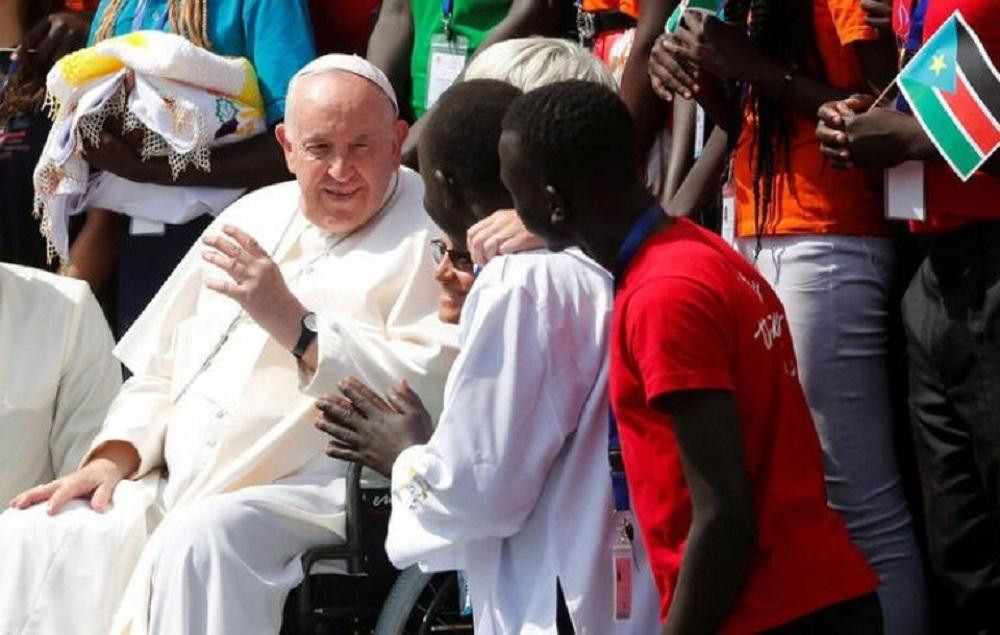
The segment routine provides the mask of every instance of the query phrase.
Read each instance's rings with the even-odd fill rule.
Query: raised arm
[[[385,0],[382,4],[378,18],[368,44],[367,59],[387,75],[396,93],[401,109],[408,109],[410,103],[411,85],[411,74],[410,63],[414,37],[414,26],[410,0]],[[404,116],[413,114],[404,112]]]

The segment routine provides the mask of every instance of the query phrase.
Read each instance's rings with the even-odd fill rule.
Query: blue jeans
[[[922,635],[928,631],[925,578],[897,461],[892,428],[892,414],[887,371],[888,341],[888,286],[893,257],[889,239],[837,236],[804,235],[764,237],[755,265],[759,272],[771,283],[784,306],[793,339],[802,385],[811,409],[824,454],[827,491],[830,507],[842,514],[852,539],[881,578],[878,592],[886,635]],[[752,261],[756,238],[737,240],[739,250]]]

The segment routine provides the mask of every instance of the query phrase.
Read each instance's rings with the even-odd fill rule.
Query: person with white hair
[[[464,80],[491,79],[506,82],[525,92],[559,81],[574,79],[596,82],[617,91],[617,82],[605,65],[587,49],[577,43],[559,38],[533,36],[524,38],[516,38],[496,43],[481,51],[469,64],[464,73]],[[529,232],[513,209],[500,209],[474,224],[468,231],[467,246],[473,261],[483,266],[494,257],[544,247],[542,240]]]
[[[508,83],[526,92],[554,82],[569,79],[577,79],[597,82],[614,90],[618,88],[613,76],[600,61],[588,50],[576,43],[562,38],[538,37],[509,39],[492,45],[485,49],[469,63],[464,75],[464,80],[481,79],[492,79]]]
[[[132,374],[113,403],[102,430],[75,473],[22,493],[0,517],[0,632],[88,633],[278,633],[285,595],[302,580],[300,553],[344,537],[344,463],[324,457],[324,436],[311,425],[315,398],[334,392],[338,379],[350,373],[383,388],[402,376],[439,410],[445,377],[455,354],[455,330],[438,319],[430,241],[433,225],[422,206],[423,188],[418,175],[400,166],[400,148],[408,126],[399,120],[395,95],[384,74],[359,57],[330,54],[307,65],[292,79],[286,105],[287,118],[275,131],[295,180],[256,191],[226,209],[185,257],[115,351]]]

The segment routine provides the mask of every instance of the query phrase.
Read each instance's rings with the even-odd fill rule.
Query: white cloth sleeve
[[[69,340],[64,347],[64,360],[53,417],[53,424],[50,432],[49,445],[53,470],[58,478],[76,469],[81,459],[104,422],[110,404],[121,387],[121,366],[112,354],[114,341],[101,310],[89,289],[84,287],[75,307],[72,325],[68,333]]]
[[[464,342],[448,381],[445,410],[428,444],[411,448],[397,457],[392,474],[393,507],[386,546],[390,558],[398,568],[418,562],[426,569],[445,569],[460,565],[460,547],[478,539],[506,537],[518,532],[533,508],[544,485],[550,465],[561,450],[566,437],[576,426],[580,408],[592,383],[579,379],[572,362],[560,364],[554,361],[574,344],[559,339],[569,337],[550,327],[555,323],[523,288],[492,287],[478,293],[474,288],[464,310],[473,311],[467,331],[472,335]]]
[[[422,397],[433,417],[440,414],[441,393],[440,378],[446,375],[454,357],[456,333],[453,326],[442,323],[437,315],[438,294],[434,286],[434,268],[429,254],[425,232],[408,239],[407,254],[399,260],[404,264],[400,276],[405,277],[402,289],[387,312],[384,323],[362,323],[332,311],[317,311],[317,367],[313,373],[300,372],[300,387],[303,393],[318,398],[337,392],[337,382],[352,374],[378,391],[383,391],[404,379]],[[382,290],[373,288],[369,293],[376,297]]]
[[[201,266],[201,244],[198,240],[181,261],[144,311],[118,344],[114,353],[134,375],[125,383],[110,408],[103,428],[81,462],[81,466],[91,459],[99,448],[110,441],[124,441],[134,446],[140,458],[139,469],[129,477],[136,479],[163,465],[163,453],[166,430],[173,408],[172,387],[175,336],[178,326],[194,315],[202,283]],[[205,232],[215,231],[221,220],[217,219]]]

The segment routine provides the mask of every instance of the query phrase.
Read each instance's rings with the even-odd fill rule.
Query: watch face
[[[302,322],[304,327],[309,330],[314,332],[318,332],[318,327],[317,318],[315,313],[307,313],[303,318]]]

